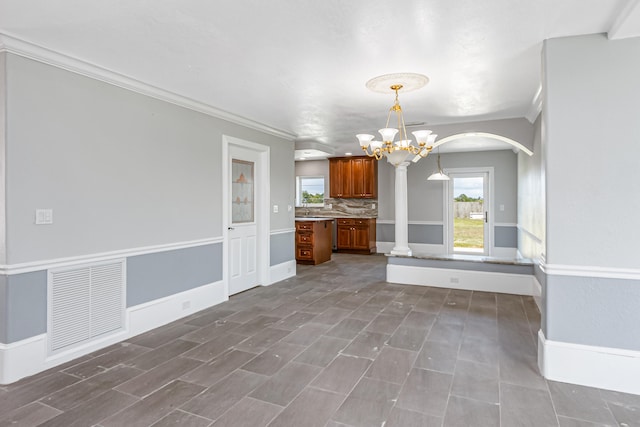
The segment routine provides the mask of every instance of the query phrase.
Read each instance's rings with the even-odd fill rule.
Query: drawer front
[[[369,219],[357,219],[355,220],[354,221],[355,225],[369,225]]]
[[[346,219],[345,218],[341,218],[339,219],[338,220],[338,225],[354,225],[354,221],[356,220],[350,218]]]
[[[306,247],[297,248],[297,252],[296,259],[303,260],[312,260],[313,258],[313,252],[312,248]]]
[[[312,231],[313,229],[313,223],[309,222],[296,222],[296,228],[297,230],[301,230]]]
[[[296,234],[296,242],[297,244],[306,245],[310,245],[312,246],[314,241],[313,237],[313,233],[302,233],[300,232]]]

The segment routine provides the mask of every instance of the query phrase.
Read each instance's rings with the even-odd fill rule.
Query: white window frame
[[[325,176],[320,175],[316,176],[308,176],[296,176],[296,207],[324,207],[324,197],[326,197],[327,191],[326,181]],[[302,181],[305,179],[322,179],[324,189],[323,193],[324,195],[322,203],[308,203],[304,204],[302,201]]]

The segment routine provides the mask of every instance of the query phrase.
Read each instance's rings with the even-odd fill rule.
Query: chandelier
[[[412,132],[416,140],[415,144],[409,137],[408,138],[402,111],[398,98],[398,93],[402,88],[406,92],[421,88],[429,82],[429,78],[421,74],[409,73],[399,73],[380,76],[370,80],[365,84],[370,90],[385,93],[395,93],[395,102],[389,110],[385,127],[379,130],[382,140],[378,141],[374,140],[375,136],[368,134],[360,134],[356,135],[363,150],[367,156],[374,157],[379,160],[385,157],[387,161],[395,166],[407,161],[409,157],[413,156],[412,162],[416,162],[428,156],[432,149],[437,136],[429,130],[419,130]],[[393,113],[397,119],[397,128],[388,127]],[[399,132],[399,140],[394,142],[395,137]]]

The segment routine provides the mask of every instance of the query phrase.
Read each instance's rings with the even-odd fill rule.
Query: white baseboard
[[[534,289],[532,281],[533,276],[529,275],[450,269],[387,264],[387,281],[395,283],[439,287],[446,288],[526,295],[533,295]]]
[[[532,294],[539,311],[542,312],[542,287],[535,276],[533,276],[532,279]]]
[[[551,380],[640,395],[640,351],[635,351],[577,344],[547,340],[541,330],[538,333],[538,363],[540,371],[545,378]]]
[[[127,309],[125,330],[117,334],[76,347],[67,351],[63,351],[52,356],[48,355],[47,333],[9,344],[0,344],[0,384],[9,384],[23,378],[62,364],[79,357],[163,325],[228,300],[224,287],[224,283],[220,281],[136,306]]]
[[[127,309],[127,320],[129,337],[134,336],[176,320],[212,306],[216,305],[228,300],[228,296],[225,292],[223,280],[214,283],[206,285],[146,303],[141,304]]]
[[[10,344],[0,344],[0,384],[8,384],[16,381],[21,378],[31,375],[44,369],[43,368],[44,357],[47,351],[46,338],[46,333]]]
[[[270,276],[269,285],[286,279],[295,276],[297,271],[296,268],[296,260],[291,260],[270,267]]]

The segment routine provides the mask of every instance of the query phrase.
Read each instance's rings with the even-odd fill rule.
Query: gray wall
[[[329,170],[329,162],[326,158],[321,160],[315,160],[295,161],[295,177],[300,176],[323,176],[325,180],[325,198],[329,198],[329,185],[330,181]],[[295,190],[295,182],[294,184],[294,192]]]
[[[199,246],[176,250],[147,254],[128,258],[126,267],[127,281],[126,307],[130,307],[216,282],[221,281],[223,276],[222,263],[222,243]]]
[[[6,220],[5,216],[6,212],[4,201],[6,200],[5,186],[6,170],[6,149],[5,142],[6,128],[5,124],[6,116],[6,87],[4,82],[6,81],[6,53],[0,51],[0,198],[3,202],[0,212],[0,264],[6,264],[6,228],[5,230]]]
[[[441,154],[441,163],[444,168],[494,167],[494,174],[493,214],[495,223],[516,223],[517,213],[517,157],[512,150]],[[408,206],[408,221],[444,222],[444,184],[440,181],[427,181],[427,177],[437,168],[437,156],[433,154],[408,167],[407,180],[409,197]],[[395,174],[393,166],[384,161],[380,161],[378,178],[379,182],[379,213],[378,218],[382,220],[395,220],[394,186]],[[409,243],[443,244],[443,226],[439,224],[411,224],[409,232]],[[517,246],[516,229],[512,226],[497,226],[493,229],[495,246],[513,248]],[[377,241],[394,241],[394,226],[390,224],[379,224],[377,230]],[[505,205],[505,211],[498,210],[499,205]]]
[[[572,343],[640,351],[640,309],[640,280],[629,280],[608,278],[549,275],[546,279],[545,297],[546,313],[543,330],[547,339]]]
[[[294,204],[294,147],[292,142],[131,91],[13,54],[0,53],[1,108],[6,107],[6,133],[0,134],[0,146],[7,148],[0,156],[0,192],[7,187],[3,199],[6,222],[0,225],[0,238],[7,240],[0,253],[7,254],[2,263],[12,265],[150,246],[222,237],[222,135],[270,146],[270,202],[280,206],[279,213],[270,213],[270,229],[285,229],[293,227],[293,213],[285,208]],[[168,295],[221,279],[221,244],[130,258],[128,305]],[[22,275],[2,276],[0,287],[0,342],[10,342],[44,332],[46,326],[30,327],[46,318],[46,279],[36,287]],[[52,225],[34,225],[34,213],[37,208],[52,208],[54,221]],[[293,260],[293,240],[287,250],[273,254],[270,263],[286,254]]]
[[[45,333],[47,328],[47,271],[38,271],[7,276],[0,276],[0,343],[10,343]]]
[[[127,90],[15,55],[7,54],[7,196],[7,262],[11,264],[222,236],[221,146],[223,134],[271,146],[271,202],[282,206],[293,205],[293,143]],[[54,225],[34,226],[35,208],[53,208]],[[292,216],[286,208],[271,216],[271,228],[291,228]]]
[[[441,164],[443,168],[488,167],[494,167],[495,194],[493,196],[494,221],[500,223],[516,223],[517,215],[517,155],[510,150],[441,154]],[[408,168],[407,179],[409,198],[408,209],[409,221],[443,221],[444,186],[441,181],[427,181],[427,177],[437,168],[437,156],[432,154],[416,163],[412,163]],[[379,186],[379,199],[380,208],[379,219],[394,220],[394,184],[395,178],[393,166],[382,160],[379,164],[379,181],[388,183]],[[504,212],[497,209],[501,204],[505,206]]]
[[[638,116],[640,107],[640,38],[610,41],[603,35],[548,40],[545,45],[546,102],[545,106],[547,146],[546,164],[547,188],[547,262],[560,264],[639,268],[638,245],[640,238],[640,227],[636,226],[640,209],[640,182],[638,178],[640,123]],[[589,201],[589,209],[584,209],[584,201]]]
[[[443,230],[443,226],[438,224],[408,224],[408,243],[442,245],[444,233]],[[380,242],[395,242],[395,224],[381,223],[376,223],[376,239]]]
[[[640,228],[636,224],[640,209],[638,169],[640,126],[638,119],[640,91],[640,38],[609,41],[604,34],[547,40],[544,46],[544,78],[543,139],[545,146],[546,206],[546,261],[548,265],[586,267],[588,272],[612,268],[639,269],[638,247]],[[546,278],[546,307],[544,333],[548,339],[589,345],[640,350],[640,336],[638,332],[640,297],[640,281],[598,277],[553,275],[550,271]],[[587,201],[590,209],[583,208]]]
[[[270,236],[270,252],[271,256],[270,265],[272,266],[295,259],[295,232],[293,232],[275,234]]]
[[[545,188],[544,153],[542,141],[542,114],[535,121],[535,131],[533,149],[533,156],[529,156],[523,153],[518,153],[518,222],[519,229],[518,242],[518,250],[523,257],[538,260],[545,251],[545,225],[546,221],[545,202]]]

